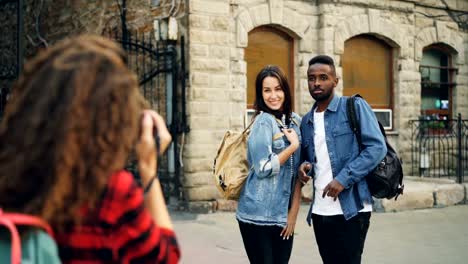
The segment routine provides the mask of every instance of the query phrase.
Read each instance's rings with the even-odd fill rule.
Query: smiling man
[[[360,263],[370,219],[372,208],[372,198],[365,177],[382,159],[387,151],[384,139],[381,133],[375,116],[369,105],[362,98],[356,98],[356,111],[361,130],[363,149],[360,153],[358,143],[353,132],[350,127],[346,112],[346,102],[347,98],[336,95],[334,90],[339,80],[337,76],[333,59],[325,55],[319,55],[309,60],[309,67],[307,72],[309,92],[316,102],[308,113],[303,117],[301,125],[301,132],[303,139],[301,146],[301,159],[302,163],[299,169],[299,174],[303,183],[309,179],[308,175],[312,176],[314,184],[314,197],[307,218],[309,224],[313,223],[314,231],[320,254],[324,263]]]

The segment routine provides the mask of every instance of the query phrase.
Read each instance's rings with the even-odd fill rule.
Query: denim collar
[[[333,93],[333,97],[332,100],[329,104],[326,110],[330,111],[335,112],[337,111],[340,98],[341,97]],[[317,108],[317,104],[316,101],[312,107],[311,112],[311,113],[309,117],[308,122],[312,123],[313,125],[313,114],[316,108]]]

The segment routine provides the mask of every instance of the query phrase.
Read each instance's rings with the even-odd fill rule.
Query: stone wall
[[[416,1],[344,0],[295,1],[279,0],[189,0],[189,55],[190,81],[188,105],[191,130],[184,153],[185,173],[184,185],[188,199],[192,201],[212,200],[220,197],[213,184],[211,171],[216,149],[225,131],[229,129],[242,129],[246,100],[246,63],[244,59],[244,48],[248,46],[248,32],[259,26],[268,25],[281,29],[296,40],[295,68],[295,110],[302,115],[308,111],[313,102],[308,93],[306,76],[307,62],[312,56],[324,53],[332,56],[338,65],[337,74],[342,76],[341,57],[344,51],[344,42],[351,37],[361,34],[371,34],[383,40],[393,48],[394,74],[394,131],[390,137],[391,142],[399,151],[405,163],[405,171],[409,173],[410,163],[410,137],[409,120],[418,118],[420,114],[420,78],[419,67],[423,48],[435,43],[443,43],[453,51],[453,65],[460,69],[456,78],[454,113],[461,113],[467,117],[468,68],[466,62],[468,33],[459,29],[449,16],[439,16],[446,14],[440,1],[432,0]],[[467,1],[453,0],[447,2],[451,8],[468,11]],[[342,94],[342,81],[337,88],[337,93]]]
[[[189,1],[189,37],[190,57],[189,61],[191,85],[190,90],[189,107],[191,132],[188,136],[186,149],[184,153],[185,165],[185,187],[188,199],[192,201],[209,200],[218,197],[218,193],[214,186],[211,171],[217,147],[227,129],[242,129],[244,124],[244,114],[246,103],[246,63],[244,59],[244,49],[248,44],[248,32],[257,27],[264,25],[272,25],[285,31],[297,39],[297,49],[295,71],[296,81],[295,94],[297,103],[296,108],[305,113],[312,102],[307,90],[306,73],[308,59],[319,50],[311,44],[317,41],[318,11],[317,7],[301,1],[211,1],[207,0],[197,1]]]
[[[341,58],[346,40],[360,34],[371,34],[383,40],[393,48],[394,76],[394,130],[389,137],[392,143],[399,151],[405,163],[405,172],[410,172],[410,142],[411,134],[408,123],[410,119],[417,119],[420,113],[420,78],[419,68],[423,48],[435,43],[442,43],[452,50],[453,65],[459,69],[455,81],[453,113],[461,113],[465,119],[468,115],[468,104],[466,99],[468,95],[468,32],[459,29],[447,14],[441,0],[221,0],[194,0],[176,1],[179,5],[175,8],[170,0],[151,1],[147,0],[128,0],[127,22],[130,29],[149,34],[153,29],[153,19],[164,21],[170,13],[177,18],[180,35],[188,35],[187,63],[190,74],[187,86],[187,106],[191,131],[187,135],[183,153],[184,187],[187,199],[191,201],[205,201],[220,198],[213,184],[211,169],[217,147],[226,129],[243,129],[246,100],[246,79],[247,65],[244,59],[244,50],[248,45],[248,33],[256,27],[267,25],[281,29],[295,39],[294,69],[295,109],[301,116],[308,111],[313,102],[308,92],[306,73],[308,60],[315,55],[324,53],[333,57],[338,65],[337,73],[342,78]],[[40,10],[40,1],[26,0],[25,22],[27,34],[31,40],[27,40],[26,55],[33,55],[41,46],[35,30],[35,18],[38,13],[41,19],[40,28],[44,40],[50,45],[66,36],[85,32],[103,34],[107,29],[120,29],[119,9],[115,1],[44,0]],[[452,9],[468,11],[468,0],[445,0]],[[343,88],[341,81],[336,92],[341,95]]]

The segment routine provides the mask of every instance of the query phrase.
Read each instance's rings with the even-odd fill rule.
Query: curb
[[[423,178],[411,176],[405,176],[404,182],[405,188],[403,195],[400,195],[396,201],[393,199],[374,199],[373,211],[378,213],[385,212],[392,212],[432,208],[438,208],[462,204],[466,204],[468,200],[468,183],[462,184],[455,183],[455,180],[432,178]],[[192,213],[205,214],[219,212],[235,212],[237,207],[237,201],[221,199],[212,201],[202,201],[188,202],[185,208]],[[311,198],[302,196],[302,204],[310,204]]]
[[[458,184],[451,180],[441,179],[414,179],[417,177],[407,177],[405,180],[405,193],[398,198],[398,200],[374,199],[376,206],[375,207],[377,212],[392,212],[408,210],[445,207],[460,204],[465,204],[467,200],[467,188],[468,184]]]

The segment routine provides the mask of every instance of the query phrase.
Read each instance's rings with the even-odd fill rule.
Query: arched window
[[[247,63],[247,108],[252,110],[255,97],[255,81],[257,73],[265,66],[271,64],[280,66],[284,71],[289,81],[292,97],[294,99],[294,77],[293,72],[294,42],[293,38],[287,34],[277,29],[267,26],[263,26],[253,29],[248,36],[248,46],[245,50],[245,60]]]
[[[451,67],[451,57],[448,49],[441,46],[433,45],[423,49],[423,56],[420,64],[421,82],[421,114],[439,119],[446,119],[451,117],[451,109],[452,104],[451,100],[452,94],[452,88],[456,85],[453,82],[453,73],[458,69]]]
[[[370,35],[361,35],[345,41],[345,46],[344,53],[342,58],[344,95],[351,95],[357,93],[363,96],[370,105],[374,108],[392,108],[392,51],[391,47],[381,40]]]
[[[349,96],[358,93],[363,96],[373,109],[377,118],[383,125],[387,129],[392,129],[393,89],[393,83],[392,78],[393,72],[392,51],[392,47],[387,44],[383,41],[371,35],[360,35],[347,40],[345,43],[344,53],[342,57],[343,79],[343,95]]]

